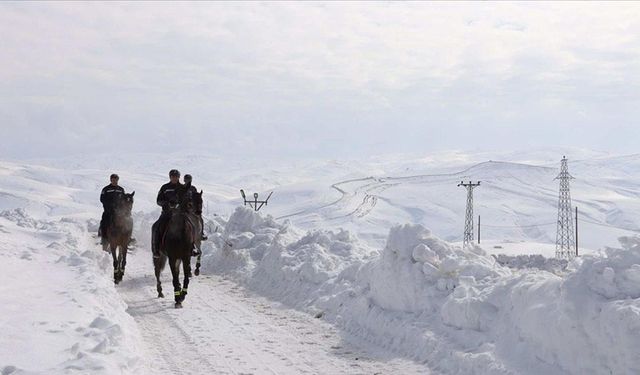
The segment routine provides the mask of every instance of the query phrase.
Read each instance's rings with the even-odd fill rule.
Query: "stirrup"
[[[198,249],[193,249],[192,252],[192,256],[198,256],[202,254],[202,251]]]

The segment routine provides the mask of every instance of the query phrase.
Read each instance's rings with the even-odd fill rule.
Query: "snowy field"
[[[0,160],[0,254],[2,261],[0,322],[4,339],[0,341],[0,373],[5,374],[174,374],[179,373],[276,374],[627,374],[640,373],[640,215],[640,155],[615,155],[575,149],[568,154],[573,198],[580,211],[580,258],[565,265],[546,259],[554,253],[560,150],[533,152],[472,153],[450,152],[426,155],[399,155],[352,161],[318,160],[287,162],[268,160],[224,160],[214,156],[137,154],[20,161]],[[193,280],[183,310],[174,310],[171,298],[157,300],[149,247],[150,226],[160,213],[154,199],[170,168],[194,175],[194,185],[204,190],[206,226],[211,236],[204,246],[203,274]],[[136,191],[134,209],[136,247],[130,255],[123,283],[113,286],[110,254],[100,251],[95,234],[101,210],[97,195],[114,171],[127,191]],[[475,193],[475,213],[483,218],[481,246],[460,249],[467,191],[455,185],[462,180],[483,181]],[[240,190],[274,195],[259,214],[241,207]],[[171,287],[168,269],[162,274],[165,288]]]

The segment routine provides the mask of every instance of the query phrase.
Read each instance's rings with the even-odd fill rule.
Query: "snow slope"
[[[0,231],[2,235],[0,250],[2,265],[0,288],[3,298],[0,319],[3,335],[3,343],[0,347],[0,370],[3,374],[24,373],[43,374],[85,372],[111,374],[124,372],[133,373],[144,367],[144,355],[138,328],[131,316],[126,312],[127,306],[113,286],[109,259],[95,249],[95,245],[86,241],[86,223],[75,219],[45,220],[32,218],[21,209],[3,211],[0,215]]]
[[[7,301],[0,309],[0,323],[10,339],[0,343],[0,371],[4,373],[173,373],[213,367],[229,373],[372,372],[379,368],[383,373],[516,374],[638,373],[638,360],[630,348],[638,347],[638,251],[637,238],[640,155],[618,156],[572,149],[569,167],[573,175],[572,194],[581,211],[581,242],[585,256],[566,267],[520,257],[512,268],[502,267],[487,253],[552,254],[555,233],[558,151],[511,153],[443,153],[426,156],[401,155],[356,161],[307,161],[223,160],[214,156],[146,154],[0,162],[0,246],[2,289]],[[194,184],[205,191],[207,226],[212,238],[205,248],[205,276],[195,280],[183,313],[175,313],[168,302],[155,300],[148,251],[149,227],[160,212],[153,199],[168,170],[175,167],[194,176]],[[94,235],[101,210],[97,195],[111,172],[118,172],[127,191],[136,190],[135,233],[140,246],[132,253],[123,283],[116,290],[111,281],[110,257],[96,248]],[[465,191],[455,186],[462,179],[484,181],[476,193],[476,210],[484,222],[482,247],[463,252],[456,244],[462,233]],[[237,209],[240,190],[275,193],[261,215]],[[614,244],[624,235],[622,250],[594,251]],[[177,359],[169,353],[175,345],[186,354]],[[547,268],[554,273],[521,267]]]
[[[256,291],[292,306],[323,316],[348,333],[425,363],[444,373],[463,374],[572,374],[635,373],[640,371],[640,360],[636,350],[640,341],[640,238],[623,238],[623,249],[608,249],[605,255],[587,255],[570,264],[571,271],[564,278],[545,271],[534,270],[515,273],[502,266],[478,247],[464,250],[439,239],[421,225],[408,224],[392,228],[382,253],[374,253],[348,232],[317,231],[300,236],[295,229],[240,207],[230,218],[225,231],[215,237],[216,246],[222,251],[211,251],[205,259],[206,270],[227,275]]]

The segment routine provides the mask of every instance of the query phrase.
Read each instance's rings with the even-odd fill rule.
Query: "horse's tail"
[[[167,261],[167,256],[163,253],[161,252],[159,257],[153,259],[155,271],[159,273],[163,271],[166,265]]]

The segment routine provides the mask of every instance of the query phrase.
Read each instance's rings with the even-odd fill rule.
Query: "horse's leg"
[[[167,259],[165,255],[161,255],[160,258],[153,259],[154,267],[155,274],[157,282],[157,286],[158,298],[164,298],[164,294],[162,292],[161,282],[160,279],[160,275],[166,263]]]
[[[110,241],[110,248],[113,260],[114,276],[114,283],[118,285],[119,280],[118,279],[118,259],[116,254],[117,248],[117,247],[114,242]]]
[[[128,252],[128,240],[125,239],[125,241],[123,241],[123,244],[120,249],[122,257],[121,264],[121,271],[120,275],[121,279],[124,276],[126,264],[126,260]]]
[[[156,221],[152,226],[151,231],[151,240],[152,254],[156,255],[155,254],[157,248],[156,237],[156,232],[158,224]]]
[[[106,228],[103,228],[102,230],[101,243],[103,251],[109,251],[110,249],[110,243],[108,234]]]
[[[198,276],[200,274],[201,258],[202,254],[201,253],[197,256],[196,261],[196,267],[194,272],[195,276]]]
[[[181,296],[181,301],[184,301],[185,297],[186,297],[189,284],[189,278],[191,274],[191,271],[190,256],[186,257],[182,260],[183,265],[184,277],[183,286]]]
[[[169,261],[172,274],[174,290],[175,307],[178,308],[182,307],[181,302],[181,287],[179,279],[180,273],[180,258],[175,258],[169,257]]]
[[[117,273],[118,283],[122,281],[124,272],[124,268],[123,264],[124,260],[124,247],[121,245],[117,245],[116,248],[118,252],[118,257],[117,255],[118,260],[118,264]]]

